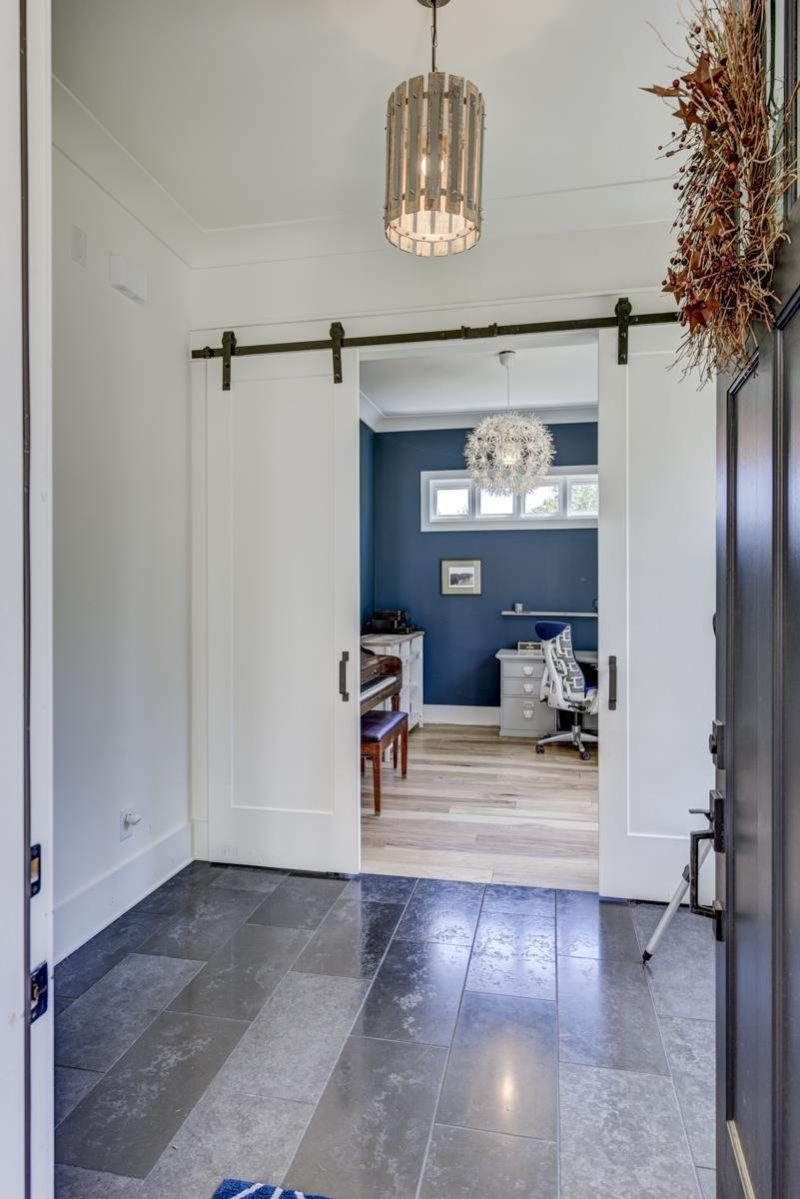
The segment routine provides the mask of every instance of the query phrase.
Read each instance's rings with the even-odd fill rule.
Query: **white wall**
[[[189,497],[188,486],[189,422],[187,331],[189,320],[189,272],[182,262],[56,148],[54,152],[54,482],[56,958],[64,956],[181,866],[189,859],[189,594],[188,587]],[[123,254],[148,275],[148,302],[139,306],[109,287],[108,255]],[[71,259],[70,236],[73,224],[87,233],[88,257],[85,268]],[[120,842],[120,810],[135,807],[143,816],[131,839]]]

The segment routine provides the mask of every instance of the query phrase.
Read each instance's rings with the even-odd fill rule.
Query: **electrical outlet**
[[[120,810],[120,842],[132,837],[136,826],[141,822],[141,815],[133,809]]]

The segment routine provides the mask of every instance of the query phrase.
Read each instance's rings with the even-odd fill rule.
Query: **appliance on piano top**
[[[394,633],[408,633],[417,631],[415,626],[409,620],[409,613],[404,610],[375,610],[365,626],[364,632],[373,634]]]

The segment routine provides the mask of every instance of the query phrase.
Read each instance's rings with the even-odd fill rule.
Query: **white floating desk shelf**
[[[525,610],[521,611],[507,610],[503,610],[500,614],[504,616],[521,617],[531,617],[535,616],[544,617],[558,617],[587,618],[598,619],[598,613],[594,611],[589,612],[573,611],[557,611]]]

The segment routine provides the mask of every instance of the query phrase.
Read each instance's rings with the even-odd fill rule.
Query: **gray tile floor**
[[[57,967],[57,1198],[66,1199],[209,1199],[225,1175],[283,1185],[340,1199],[611,1199],[705,1199],[714,1194],[713,945],[707,923],[680,912],[649,968],[640,966],[641,950],[662,911],[654,905],[600,904],[594,895],[504,886],[367,876],[349,882],[194,863]]]

